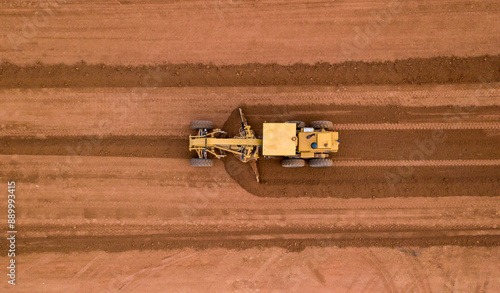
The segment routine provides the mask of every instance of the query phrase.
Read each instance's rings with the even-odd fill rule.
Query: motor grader
[[[247,121],[241,109],[239,109],[241,122],[240,133],[232,138],[226,138],[226,132],[215,128],[213,122],[200,120],[192,121],[190,125],[191,129],[198,130],[197,135],[189,135],[189,151],[196,151],[198,158],[191,158],[190,165],[196,167],[211,167],[214,163],[212,157],[219,159],[225,157],[227,153],[231,153],[243,163],[250,163],[258,182],[259,174],[255,162],[261,157],[284,157],[281,163],[283,167],[288,168],[304,167],[307,159],[309,167],[331,167],[334,163],[329,157],[330,153],[337,152],[339,144],[338,132],[333,131],[333,123],[329,121],[312,121],[307,128],[303,121],[289,121],[282,123],[263,123],[263,138],[258,138]]]

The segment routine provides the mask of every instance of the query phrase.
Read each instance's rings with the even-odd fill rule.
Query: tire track
[[[334,161],[333,166],[336,167],[399,167],[403,166],[434,167],[445,167],[468,166],[496,166],[500,165],[500,160],[491,159],[489,160],[368,160],[338,161]]]
[[[83,130],[75,129],[17,129],[9,128],[9,129],[0,129],[0,137],[34,137],[42,139],[49,137],[99,137],[122,136],[128,136],[169,137],[177,138],[180,137],[187,138],[192,132],[188,129],[183,130],[166,128],[158,129],[122,129],[110,131],[106,129],[87,129]],[[178,125],[174,127],[178,128]]]
[[[225,235],[231,238],[236,238],[246,236],[258,239],[259,238],[271,239],[276,238],[293,238],[310,239],[322,234],[337,234],[338,239],[349,236],[342,234],[365,233],[372,235],[380,234],[385,236],[400,233],[407,235],[412,233],[427,232],[432,233],[447,232],[442,235],[463,235],[468,236],[491,235],[500,236],[499,221],[491,221],[487,218],[471,220],[467,223],[462,219],[461,224],[455,224],[444,221],[434,224],[435,217],[426,219],[427,223],[415,223],[415,220],[403,222],[400,218],[400,224],[384,223],[376,219],[365,219],[364,223],[348,224],[328,224],[328,222],[336,219],[325,218],[306,224],[291,221],[286,224],[274,224],[264,221],[251,221],[241,220],[236,224],[223,224],[219,221],[212,223],[206,223],[201,221],[190,223],[158,223],[152,222],[148,224],[87,224],[79,222],[70,222],[62,224],[36,224],[22,225],[24,237],[28,238],[39,237],[64,237],[82,235],[92,236],[151,235],[161,234],[167,236],[183,238],[184,237],[201,237],[209,235]]]
[[[500,123],[494,122],[464,122],[462,123],[419,123],[383,124],[372,123],[360,124],[334,124],[334,129],[337,130],[461,130],[484,129],[500,129]]]
[[[400,226],[392,230],[372,231],[334,231],[330,229],[309,232],[303,231],[269,231],[269,229],[242,233],[224,232],[219,231],[206,233],[177,235],[161,233],[151,234],[136,233],[138,234],[111,235],[107,233],[100,235],[64,235],[47,237],[43,235],[36,237],[25,237],[19,240],[19,249],[31,253],[38,252],[61,251],[71,252],[92,250],[119,251],[160,249],[162,250],[188,247],[202,249],[220,247],[236,249],[242,249],[260,247],[282,247],[294,251],[300,251],[308,247],[345,246],[390,246],[413,246],[424,247],[440,245],[485,246],[496,246],[500,244],[500,231],[489,229],[435,229],[401,230]]]
[[[332,203],[320,201],[297,202],[291,201],[287,203],[267,200],[264,202],[257,202],[251,205],[245,202],[225,201],[220,201],[210,204],[210,209],[225,209],[240,210],[244,211],[250,208],[259,211],[266,211],[271,210],[281,212],[287,211],[314,210],[318,213],[322,211],[325,213],[334,212],[344,212],[354,210],[385,210],[389,211],[423,209],[432,210],[436,212],[443,212],[442,209],[472,209],[500,207],[498,201],[493,198],[482,198],[479,200],[473,196],[459,201],[452,202],[448,201],[432,202],[427,202],[417,201],[409,198],[404,202],[385,201],[379,198],[376,202],[366,202],[358,199],[348,201],[340,199]],[[56,200],[58,201],[23,201],[23,207],[28,208],[34,208],[47,209],[60,208],[64,209],[71,208],[122,208],[139,209],[156,208],[160,209],[165,208],[174,208],[170,202],[162,201],[152,203],[148,203],[137,201],[104,201],[100,200],[84,201]]]

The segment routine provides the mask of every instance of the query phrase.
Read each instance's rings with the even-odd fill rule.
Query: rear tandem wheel
[[[329,167],[333,166],[333,162],[331,159],[325,158],[317,158],[315,159],[310,159],[308,162],[310,167]]]
[[[297,168],[304,167],[305,165],[305,160],[301,159],[296,159],[292,158],[290,159],[286,159],[282,160],[281,165],[282,163],[282,167],[289,168]]]

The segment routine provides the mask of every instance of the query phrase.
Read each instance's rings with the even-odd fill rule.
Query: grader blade
[[[249,163],[256,178],[257,182],[260,182],[260,177],[258,169],[256,160],[253,160],[249,162]]]
[[[240,115],[240,119],[241,121],[242,127],[244,127],[248,125],[246,118],[245,118],[241,108],[239,108]]]

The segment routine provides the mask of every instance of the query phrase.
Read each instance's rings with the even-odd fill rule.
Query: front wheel
[[[214,124],[212,121],[198,120],[194,120],[196,121],[191,121],[190,126],[190,128],[195,130],[204,129],[210,130],[214,128]]]
[[[331,159],[323,158],[319,158],[317,159],[312,159],[308,161],[310,167],[329,167],[333,166],[333,162]]]
[[[190,163],[191,166],[196,167],[211,167],[214,165],[214,161],[213,159],[195,158],[191,158]]]

